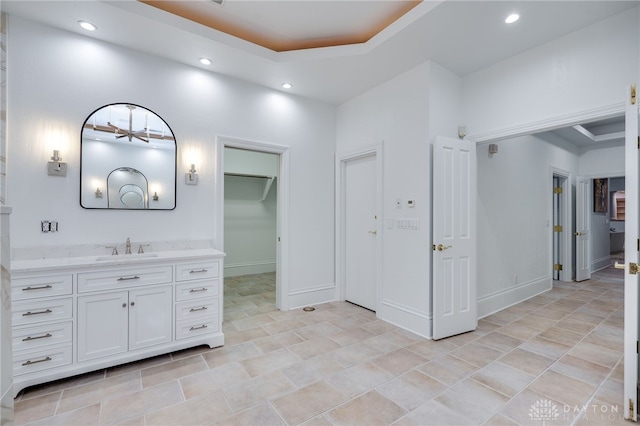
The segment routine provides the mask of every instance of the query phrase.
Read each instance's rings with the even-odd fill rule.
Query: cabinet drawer
[[[207,262],[180,264],[176,265],[176,281],[186,281],[209,278],[217,278],[219,275],[219,261],[211,261]]]
[[[13,304],[11,313],[13,326],[27,324],[33,324],[45,321],[50,321],[68,319],[72,318],[73,314],[72,303],[72,298],[64,298],[62,299],[40,300]]]
[[[125,287],[137,286],[153,284],[172,283],[172,266],[155,266],[153,267],[121,268],[94,272],[78,273],[78,292],[82,293],[94,291],[119,289]]]
[[[176,301],[183,301],[216,296],[218,295],[219,280],[207,280],[209,281],[189,282],[191,283],[180,284],[176,285]]]
[[[26,277],[12,277],[11,283],[12,291],[12,301],[26,300],[35,298],[68,295],[72,294],[72,288],[73,278],[72,274],[66,274],[62,275],[50,275]]]
[[[175,317],[176,321],[193,320],[209,316],[218,313],[218,307],[219,299],[215,298],[200,299],[186,302],[177,303],[175,307],[176,312]]]
[[[30,349],[34,349],[49,345],[65,343],[71,343],[72,339],[72,321],[48,324],[19,328],[12,328],[13,344],[13,352]]]
[[[33,351],[27,353],[19,352],[13,354],[13,372],[15,376],[57,367],[70,364],[72,363],[72,345],[65,345],[67,346],[49,348]]]
[[[185,321],[176,323],[176,340],[184,339],[204,334],[218,332],[218,315],[214,316],[210,316],[193,321]]]

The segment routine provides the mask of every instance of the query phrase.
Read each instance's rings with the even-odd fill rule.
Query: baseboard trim
[[[594,260],[591,265],[591,272],[595,272],[606,268],[610,266],[611,264],[611,257],[610,255]]]
[[[337,288],[335,283],[332,283],[316,287],[295,291],[289,292],[287,296],[288,298],[288,304],[291,310],[298,309],[306,306],[310,306],[337,301]]]
[[[432,334],[432,315],[427,312],[423,312],[399,303],[388,300],[383,300],[380,307],[380,311],[376,315],[382,320],[388,322],[396,326],[426,338],[431,338]]]
[[[551,276],[547,276],[537,278],[513,287],[496,292],[478,299],[477,305],[478,311],[478,319],[482,318],[524,301],[539,294],[546,292],[552,288],[552,280]]]
[[[264,273],[276,271],[276,261],[264,261],[260,262],[253,262],[230,264],[224,264],[224,277],[231,277]]]

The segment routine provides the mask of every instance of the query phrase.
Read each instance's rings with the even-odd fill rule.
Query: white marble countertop
[[[11,262],[11,271],[24,272],[35,271],[43,269],[77,267],[77,268],[86,267],[124,265],[159,262],[167,263],[167,261],[180,260],[186,260],[190,258],[215,257],[225,257],[224,253],[218,250],[211,248],[202,248],[198,249],[188,249],[161,251],[138,254],[100,255],[44,258],[13,260]]]

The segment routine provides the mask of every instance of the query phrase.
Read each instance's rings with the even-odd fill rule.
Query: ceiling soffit
[[[220,4],[214,0],[188,1],[138,0],[143,3],[183,18],[274,51],[279,52],[365,43],[422,2],[422,0],[371,1],[367,0],[338,1],[315,0],[303,1],[273,0],[225,0]],[[314,3],[313,8],[309,8],[309,3]]]

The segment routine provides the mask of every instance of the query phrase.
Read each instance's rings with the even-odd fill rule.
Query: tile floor
[[[317,306],[315,312],[279,312],[274,307],[274,274],[267,274],[225,280],[225,347],[214,349],[200,347],[28,389],[16,398],[16,424],[43,425],[87,425],[110,424],[143,425],[297,425],[516,425],[621,424],[623,391],[623,288],[621,271],[609,269],[596,273],[590,281],[579,283],[556,283],[550,291],[481,320],[477,331],[438,341],[427,340],[376,319],[373,313],[348,303],[329,303]]]

